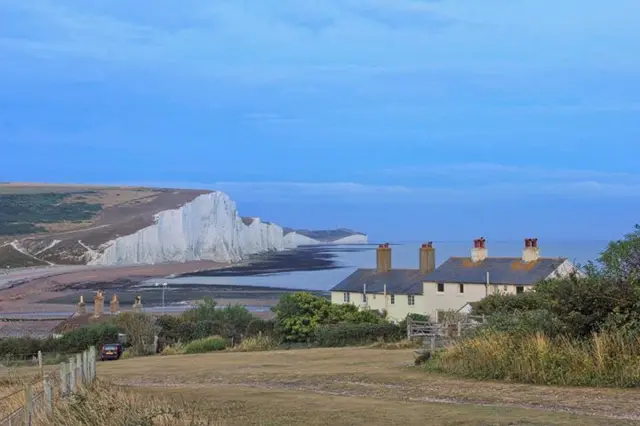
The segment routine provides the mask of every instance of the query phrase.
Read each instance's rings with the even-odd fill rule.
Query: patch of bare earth
[[[377,424],[577,424],[592,425],[636,424],[640,419],[640,407],[637,403],[640,392],[633,390],[547,387],[454,379],[424,372],[411,366],[413,358],[411,350],[385,350],[361,348],[340,348],[247,353],[223,353],[199,355],[145,358],[100,364],[99,377],[148,392],[205,398],[209,401],[231,400],[243,406],[267,406],[279,413],[272,421],[278,424],[277,420],[308,417],[304,424],[365,424],[358,415]],[[327,416],[328,407],[342,411],[338,417]],[[378,415],[372,418],[364,412],[375,408]],[[392,420],[382,413],[393,413]]]

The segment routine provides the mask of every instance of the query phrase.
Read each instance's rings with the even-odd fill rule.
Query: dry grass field
[[[223,353],[142,358],[100,363],[98,367],[98,377],[128,387],[133,392],[145,398],[158,397],[174,403],[197,403],[198,409],[208,413],[222,424],[235,425],[460,425],[612,425],[637,424],[640,419],[639,391],[629,390],[597,389],[570,389],[459,380],[427,373],[412,366],[412,351],[359,348],[345,348],[243,353]]]
[[[639,424],[640,418],[639,391],[627,390],[575,388],[559,388],[461,380],[430,374],[412,366],[412,351],[359,348],[344,348],[243,353],[225,352],[211,354],[149,357],[99,363],[98,376],[103,382],[120,385],[118,393],[104,398],[127,405],[128,410],[144,406],[146,410],[182,410],[201,419],[213,419],[219,425],[504,425],[624,425]],[[158,421],[154,424],[195,425],[208,423],[187,421],[181,420]],[[32,376],[36,372],[31,367],[13,370],[12,375]],[[114,425],[129,424],[122,422],[109,422]]]

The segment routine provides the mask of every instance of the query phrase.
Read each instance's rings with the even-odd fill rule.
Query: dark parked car
[[[113,344],[107,344],[103,345],[101,350],[100,357],[102,361],[109,360],[118,360],[122,354],[123,348],[120,343],[115,343]]]

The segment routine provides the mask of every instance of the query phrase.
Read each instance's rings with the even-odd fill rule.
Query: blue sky
[[[373,239],[466,239],[481,235],[496,239],[519,239],[527,235],[550,239],[615,238],[640,221],[640,170],[637,165],[640,143],[640,38],[638,1],[552,0],[326,0],[234,1],[0,0],[0,180],[144,184],[223,189],[238,201],[241,212],[297,227],[349,226],[369,232]]]

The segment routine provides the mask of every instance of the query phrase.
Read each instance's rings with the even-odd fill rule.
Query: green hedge
[[[388,323],[370,324],[361,324],[341,323],[343,324],[327,325],[316,328],[314,335],[314,341],[316,345],[323,347],[337,347],[363,345],[370,344],[380,340],[389,341],[399,341],[404,337],[402,328],[395,324]]]
[[[226,340],[219,336],[213,336],[206,338],[195,340],[187,344],[184,348],[184,354],[190,354],[204,353],[224,350],[226,347]]]
[[[60,338],[36,339],[27,337],[21,338],[12,338],[0,339],[0,357],[12,359],[27,359],[38,354],[38,350],[48,354],[55,353],[68,354],[82,352],[92,345],[98,348],[103,344],[117,342],[119,330],[119,328],[111,324],[98,324],[81,327],[65,334]]]

